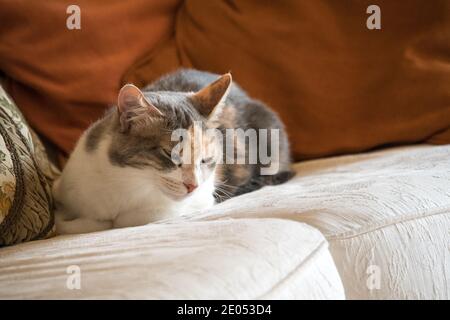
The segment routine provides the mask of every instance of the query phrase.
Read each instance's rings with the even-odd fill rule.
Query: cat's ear
[[[162,112],[155,107],[147,100],[142,92],[135,86],[131,84],[127,84],[121,88],[118,97],[118,110],[121,127],[121,131],[125,132],[129,130],[131,126],[144,124],[153,119],[162,117],[163,116]]]
[[[199,113],[205,117],[210,118],[214,115],[219,114],[223,106],[223,103],[227,96],[231,87],[232,83],[232,77],[230,73],[228,73],[223,75],[218,79],[202,89],[197,92],[190,97],[194,102],[194,104]]]

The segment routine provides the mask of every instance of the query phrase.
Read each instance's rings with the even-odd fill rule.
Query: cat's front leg
[[[64,220],[64,217],[60,214],[56,213],[55,216],[56,233],[60,235],[65,234],[77,234],[108,230],[113,228],[113,224],[112,221],[100,221],[87,218],[79,217],[74,219],[68,220]]]
[[[159,220],[163,220],[174,216],[174,213],[166,208],[153,208],[151,209],[146,209],[132,210],[128,212],[123,212],[119,214],[116,218],[113,223],[113,228],[119,228],[139,226],[154,222]]]

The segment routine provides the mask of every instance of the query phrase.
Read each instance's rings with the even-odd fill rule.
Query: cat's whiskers
[[[166,177],[161,177],[164,183],[168,185],[175,186],[179,186],[182,185],[178,182]]]
[[[159,175],[162,187],[170,194],[177,197],[185,195],[186,193],[185,187],[180,183],[170,178]]]
[[[223,192],[219,190],[215,190],[214,192],[213,190],[213,195],[217,198],[218,198],[222,201],[226,200],[230,198],[231,198],[231,196],[219,193],[219,192]]]
[[[232,197],[232,193],[227,191],[220,187],[216,187],[216,188],[215,192],[216,191],[223,193],[224,195],[228,197]]]
[[[227,184],[228,180],[220,181],[222,180],[216,180],[214,195],[218,197],[222,201],[233,197],[234,193],[234,192],[237,188],[238,187]]]
[[[231,185],[225,183],[229,180],[222,181],[218,180],[215,182],[218,183],[215,187],[218,188],[218,187],[222,187],[222,188],[224,187],[234,189],[235,189],[238,187]]]

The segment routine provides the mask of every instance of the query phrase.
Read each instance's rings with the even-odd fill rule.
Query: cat
[[[124,86],[119,92],[117,105],[107,111],[104,117],[96,122],[83,133],[70,156],[62,173],[53,186],[57,232],[61,234],[90,232],[116,228],[141,225],[204,209],[233,197],[258,189],[266,185],[276,185],[289,180],[292,176],[288,139],[282,123],[277,115],[261,102],[251,98],[233,81],[230,73],[220,76],[212,73],[188,69],[182,69],[163,77],[141,90],[130,84]],[[227,163],[226,144],[219,142],[217,136],[205,134],[210,128],[225,136],[228,129],[276,129],[277,139],[270,163]],[[249,146],[235,140],[234,151],[241,151],[245,156],[249,156]],[[188,138],[173,142],[173,132],[184,128]],[[260,170],[275,168],[273,174],[263,175]],[[175,153],[176,145],[181,152]]]

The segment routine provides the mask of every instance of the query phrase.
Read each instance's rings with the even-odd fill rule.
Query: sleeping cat
[[[115,228],[140,225],[204,209],[229,198],[258,189],[265,185],[275,185],[287,181],[291,176],[288,140],[282,124],[276,114],[259,101],[252,99],[237,85],[233,83],[230,73],[220,76],[210,73],[184,69],[163,77],[141,91],[133,85],[125,85],[119,93],[117,107],[111,108],[104,117],[96,122],[82,135],[68,161],[61,176],[55,183],[53,189],[56,206],[56,224],[58,233],[83,233]],[[265,129],[275,129],[277,140],[266,139],[270,149],[272,143],[276,147],[271,153],[270,162],[240,163],[229,161],[229,150],[219,138],[232,129],[252,130]],[[248,158],[250,151],[249,146],[234,137],[232,151],[239,152]],[[185,136],[174,142],[173,131],[184,128]],[[269,175],[260,173],[269,167],[276,170]],[[205,134],[212,128],[220,135]],[[178,145],[178,153],[174,151]]]

